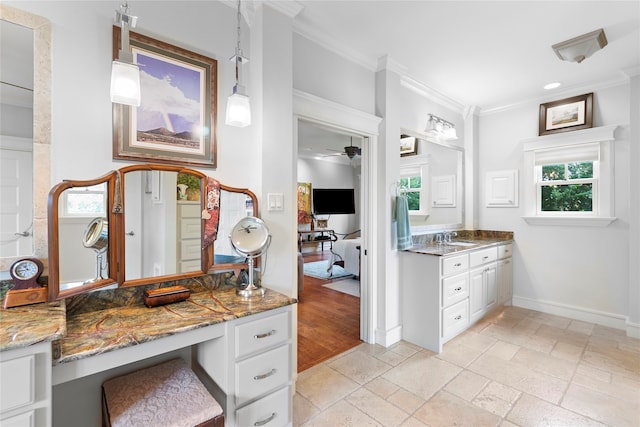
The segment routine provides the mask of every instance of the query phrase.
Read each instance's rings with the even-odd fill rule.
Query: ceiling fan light
[[[562,60],[580,63],[598,51],[605,47],[608,43],[604,30],[602,28],[586,34],[558,43],[553,45],[552,48],[558,57]]]
[[[353,159],[356,155],[360,155],[360,148],[355,146],[351,146],[353,145],[344,147],[345,152],[347,155],[349,159]]]

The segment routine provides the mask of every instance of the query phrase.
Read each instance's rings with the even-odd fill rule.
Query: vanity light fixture
[[[240,4],[240,0],[237,1],[237,42],[235,51],[235,55],[229,59],[235,62],[235,83],[232,93],[227,100],[225,124],[238,127],[245,127],[251,125],[251,119],[250,98],[246,95],[244,86],[239,84],[239,64],[249,62],[248,58],[242,56],[242,51],[240,47],[240,25],[241,21]]]
[[[602,28],[591,32],[553,45],[552,48],[558,57],[562,60],[580,63],[593,54],[606,46],[608,42],[603,29]]]
[[[140,75],[138,66],[134,62],[133,54],[130,52],[129,39],[129,28],[135,28],[137,21],[137,16],[129,15],[129,9],[128,2],[125,1],[116,12],[115,21],[121,28],[121,48],[118,54],[118,59],[112,62],[111,83],[110,91],[111,101],[117,103],[133,106],[139,106],[141,97],[140,90]]]
[[[453,140],[457,139],[457,135],[456,130],[454,124],[430,113],[425,131],[429,135],[438,138],[446,140]]]

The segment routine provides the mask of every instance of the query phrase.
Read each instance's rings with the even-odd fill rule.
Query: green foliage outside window
[[[420,176],[412,176],[410,177],[404,177],[400,179],[400,183],[401,189],[405,192],[403,193],[407,196],[408,206],[409,211],[415,211],[420,210],[420,200],[421,178]]]
[[[542,181],[562,181],[555,184],[543,185],[541,189],[541,210],[552,212],[556,211],[591,212],[593,209],[593,183],[571,183],[570,180],[589,179],[593,179],[593,162],[578,162],[562,164],[548,165],[542,166]]]

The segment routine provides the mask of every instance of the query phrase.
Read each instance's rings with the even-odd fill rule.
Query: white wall
[[[52,102],[51,179],[52,185],[64,179],[90,179],[125,165],[129,162],[112,161],[112,104],[109,98],[110,73],[112,57],[112,29],[114,12],[120,3],[111,1],[76,2],[72,1],[7,1],[6,4],[44,17],[52,22]],[[234,76],[233,64],[228,60],[234,53],[236,29],[235,10],[218,2],[185,1],[177,2],[153,1],[138,1],[130,4],[132,14],[139,16],[136,31],[218,60],[218,92],[217,105],[218,165],[216,169],[196,168],[228,185],[252,189],[260,197],[260,175],[247,173],[241,165],[258,163],[260,155],[252,148],[254,144],[250,129],[232,128],[224,125],[226,98],[231,92]],[[243,51],[249,56],[248,30],[243,33]],[[251,72],[249,67],[244,74],[248,80]],[[250,96],[252,88],[248,87]]]
[[[374,85],[374,73],[367,69],[336,54],[298,34],[294,34],[293,41],[293,63],[294,77],[293,82],[294,88],[373,115],[375,98]]]
[[[628,312],[629,278],[629,260],[627,256],[630,217],[629,206],[630,183],[629,178],[629,86],[625,84],[598,90],[594,92],[594,126],[621,125],[616,132],[615,151],[615,216],[619,219],[607,227],[549,226],[529,225],[521,217],[524,213],[522,208],[486,208],[484,198],[484,175],[491,170],[519,169],[522,177],[523,157],[521,140],[537,136],[538,104],[532,103],[513,110],[481,116],[479,138],[479,229],[514,231],[515,244],[514,263],[514,303],[574,316],[581,316],[586,320],[605,322],[622,329]],[[520,182],[520,195],[524,184]]]
[[[328,228],[332,229],[337,233],[347,234],[355,231],[360,227],[359,222],[359,218],[361,211],[359,204],[359,191],[360,187],[359,176],[359,168],[355,168],[349,165],[333,162],[304,158],[300,158],[297,163],[298,167],[298,182],[308,182],[312,183],[312,188],[353,188],[355,192],[356,214],[330,215],[331,216],[323,215],[319,218],[329,218]]]

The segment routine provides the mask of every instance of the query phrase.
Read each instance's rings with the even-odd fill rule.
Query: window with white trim
[[[613,182],[613,147],[615,125],[535,138],[525,141],[524,145],[525,163],[524,177],[525,214],[524,219],[530,224],[605,226],[616,219],[613,215],[614,211],[613,200],[614,191]]]
[[[536,214],[578,215],[589,215],[598,214],[599,148],[599,143],[582,146],[536,151],[535,155],[536,197]]]
[[[422,215],[427,214],[427,199],[426,190],[423,184],[423,169],[421,165],[417,166],[405,167],[400,168],[400,191],[407,196],[408,202],[409,214]]]
[[[65,217],[88,217],[105,216],[107,201],[106,183],[102,183],[94,186],[84,187],[75,187],[65,190],[62,194],[62,202],[60,205],[60,216]]]

